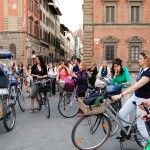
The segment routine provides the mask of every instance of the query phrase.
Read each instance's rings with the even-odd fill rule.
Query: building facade
[[[14,60],[19,62],[23,62],[25,65],[32,62],[32,51],[33,51],[38,54],[40,49],[39,48],[39,16],[40,0],[34,0],[36,1],[28,0],[1,0],[0,3],[1,8],[0,19],[0,36],[1,48],[4,49],[10,49],[14,56]]]
[[[110,65],[112,60],[117,57],[121,58],[123,60],[123,64],[128,67],[130,71],[135,71],[139,69],[138,61],[138,57],[140,52],[145,49],[150,49],[150,19],[149,15],[150,11],[150,1],[148,0],[91,0],[84,0],[83,8],[84,14],[84,40],[83,44],[84,48],[83,58],[89,65],[93,61],[97,63],[99,67],[103,60],[107,60]],[[92,56],[92,60],[91,59]]]

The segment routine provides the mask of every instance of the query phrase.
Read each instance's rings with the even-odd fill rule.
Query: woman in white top
[[[48,71],[48,75],[51,79],[52,77],[52,94],[55,95],[55,90],[56,82],[57,70],[55,66],[54,68],[52,63],[49,63],[47,70]]]

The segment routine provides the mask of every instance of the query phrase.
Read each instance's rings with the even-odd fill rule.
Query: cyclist
[[[114,100],[117,100],[133,92],[134,92],[132,96],[123,106],[119,112],[119,115],[125,120],[129,119],[127,118],[128,114],[129,114],[135,110],[136,110],[137,116],[138,116],[143,113],[143,110],[142,110],[131,102],[136,101],[136,103],[140,103],[145,101],[146,99],[150,98],[150,90],[149,92],[150,86],[150,51],[146,50],[144,51],[142,51],[139,56],[139,63],[142,68],[140,70],[139,74],[137,78],[137,81],[134,86],[131,87],[126,90],[120,94],[118,95],[112,96],[113,101]],[[145,123],[141,118],[138,118],[137,123],[137,125],[138,129],[143,137],[148,138],[148,133],[146,128]],[[122,123],[125,127],[129,126],[125,123]],[[143,144],[144,147],[145,145],[145,143],[141,143]]]
[[[36,96],[39,89],[39,87],[36,83],[37,80],[41,80],[47,77],[47,70],[44,60],[42,56],[37,56],[36,59],[36,64],[32,66],[31,73],[32,78],[33,76],[33,83],[31,87],[31,107],[30,112],[33,113],[34,111],[34,100]]]
[[[78,78],[77,79],[77,93],[79,97],[85,97],[85,92],[86,92],[88,87],[87,78],[88,77],[87,72],[87,67],[86,63],[82,62],[79,64],[79,70],[76,76],[75,72],[74,74],[73,72],[72,77]],[[78,112],[78,116],[80,117],[84,115],[84,114],[80,109]]]
[[[55,95],[56,81],[57,72],[56,67],[54,67],[52,63],[49,63],[49,65],[47,69],[48,71],[48,76],[52,78],[53,79],[52,82],[52,94]]]
[[[23,68],[23,63],[21,62],[18,63],[18,67],[16,71],[16,72],[18,76],[19,79],[20,77],[21,87],[21,91],[22,89],[23,83],[23,79],[26,75],[26,71],[24,67]]]

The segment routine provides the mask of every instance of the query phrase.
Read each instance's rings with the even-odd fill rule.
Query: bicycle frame
[[[134,128],[134,124],[135,126],[137,119],[140,117],[135,115],[133,121],[132,122],[128,122],[121,118],[118,113],[114,110],[108,101],[109,100],[105,100],[104,102],[106,107],[106,111],[115,121],[117,123],[121,129],[122,130],[128,135],[129,135],[132,129],[133,126]],[[129,129],[128,130],[122,125],[121,121],[126,123],[129,124]],[[117,115],[117,119],[116,117]]]

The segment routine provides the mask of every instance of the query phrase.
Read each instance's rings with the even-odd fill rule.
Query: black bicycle
[[[12,104],[16,105],[16,102],[18,102],[20,109],[24,112],[26,108],[25,104],[25,100],[23,95],[22,92],[21,86],[21,82],[19,78],[15,78],[16,80],[14,84],[10,79],[10,83],[9,94],[10,100]]]
[[[34,84],[36,84],[40,87],[37,93],[36,100],[38,106],[37,106],[38,108],[36,109],[40,111],[42,108],[42,106],[45,106],[46,114],[47,118],[50,118],[50,105],[48,95],[49,92],[51,92],[51,87],[52,89],[51,84],[51,79],[45,79],[41,80],[37,80]]]

